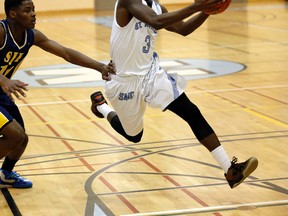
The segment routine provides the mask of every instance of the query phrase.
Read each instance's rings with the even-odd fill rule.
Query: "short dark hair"
[[[7,17],[8,15],[8,14],[11,9],[11,8],[15,8],[21,5],[22,2],[26,0],[5,0],[4,5],[5,13]]]

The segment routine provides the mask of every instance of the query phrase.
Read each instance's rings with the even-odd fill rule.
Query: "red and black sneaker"
[[[91,110],[96,116],[100,118],[104,118],[104,116],[98,111],[97,106],[101,105],[105,103],[108,104],[103,95],[101,91],[98,91],[94,93],[90,96],[92,104],[91,106]]]

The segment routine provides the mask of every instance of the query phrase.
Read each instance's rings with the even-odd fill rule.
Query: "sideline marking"
[[[22,215],[15,202],[12,196],[7,188],[1,188],[1,191],[6,200],[7,203],[11,211],[14,216],[22,216]]]
[[[277,201],[260,202],[252,203],[241,204],[231,205],[216,206],[210,207],[197,208],[189,209],[178,210],[162,211],[158,212],[140,213],[135,214],[121,215],[122,216],[154,216],[161,215],[165,216],[172,215],[178,215],[186,213],[195,213],[212,212],[216,212],[226,210],[231,210],[246,207],[265,207],[269,206],[286,205],[288,204],[288,200],[279,200]]]

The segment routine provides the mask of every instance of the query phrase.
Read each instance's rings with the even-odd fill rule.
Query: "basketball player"
[[[147,103],[151,107],[159,108],[164,111],[167,110],[171,111],[188,123],[199,142],[205,146],[211,153],[222,169],[227,180],[231,188],[235,188],[239,184],[256,169],[258,162],[256,158],[252,157],[244,162],[238,164],[235,156],[231,162],[225,150],[220,143],[217,136],[205,119],[196,105],[191,102],[184,92],[185,84],[185,80],[179,75],[176,79],[166,73],[159,65],[159,59],[157,54],[154,50],[154,41],[157,35],[159,29],[165,29],[177,33],[184,36],[190,34],[204,23],[209,16],[203,12],[222,3],[225,0],[200,0],[179,10],[169,13],[165,7],[152,0],[117,0],[115,6],[114,17],[111,36],[111,56],[117,70],[116,75],[111,75],[111,81],[106,82],[105,88],[105,92],[114,109],[109,107],[102,93],[98,91],[91,95],[92,104],[91,109],[94,114],[101,118],[107,118],[113,128],[120,134],[130,141],[135,143],[140,141],[143,134],[143,117]],[[197,12],[201,12],[194,15],[192,15]]]
[[[46,51],[61,57],[67,61],[74,64],[94,69],[102,74],[102,79],[109,80],[108,73],[114,73],[114,68],[111,62],[107,65],[98,62],[79,52],[69,48],[64,47],[56,42],[47,38],[43,33],[35,29],[36,17],[34,9],[34,5],[32,0],[5,0],[5,7],[6,19],[0,21],[0,63],[1,67],[0,80],[0,143],[0,159],[5,158],[0,173],[0,188],[7,187],[24,188],[28,188],[32,187],[32,182],[22,177],[17,173],[13,171],[15,165],[22,155],[26,148],[28,141],[28,137],[25,132],[23,120],[17,106],[14,102],[13,96],[19,99],[26,94],[28,84],[24,83],[19,80],[10,80],[15,73],[32,45],[36,45]]]

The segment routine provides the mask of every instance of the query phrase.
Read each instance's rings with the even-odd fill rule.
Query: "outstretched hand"
[[[11,80],[6,78],[4,82],[3,82],[1,86],[3,90],[13,102],[14,100],[14,99],[12,95],[14,95],[17,99],[21,100],[21,96],[24,97],[26,97],[26,95],[24,91],[28,91],[28,87],[27,89],[28,84],[23,82],[19,80]]]
[[[101,71],[102,75],[102,79],[105,80],[109,81],[110,80],[110,76],[108,75],[113,74],[117,73],[116,72],[116,68],[115,65],[112,61],[111,59],[108,65],[104,65],[104,66]]]

